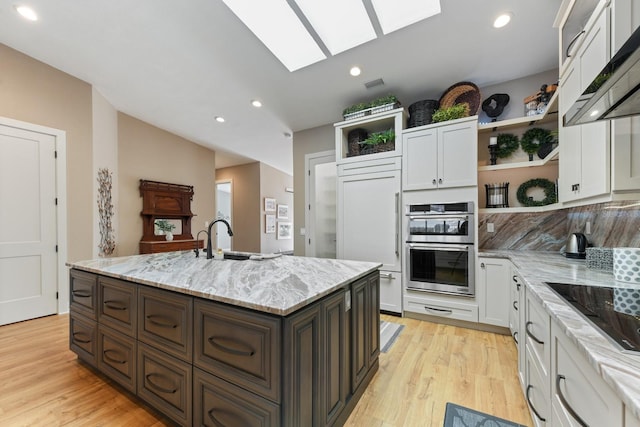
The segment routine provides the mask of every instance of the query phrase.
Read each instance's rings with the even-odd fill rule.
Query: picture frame
[[[264,208],[265,212],[275,212],[276,210],[276,199],[272,198],[266,198],[265,196],[264,203]]]
[[[276,216],[274,215],[266,214],[265,217],[265,233],[268,234],[274,234],[276,231]]]
[[[288,213],[289,208],[288,205],[281,204],[277,204],[277,218],[280,219],[287,219],[289,218]]]
[[[278,222],[277,227],[277,239],[279,240],[283,240],[292,239],[293,229],[292,225],[294,224],[291,222]]]

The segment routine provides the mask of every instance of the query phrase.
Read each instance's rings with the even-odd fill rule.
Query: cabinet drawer
[[[202,300],[196,300],[194,305],[195,311],[195,347],[194,364],[226,380],[277,402],[280,402],[280,372],[281,324],[280,319],[246,310],[237,309],[220,304]]]
[[[191,365],[167,355],[139,342],[138,347],[137,372],[137,394],[141,398],[181,425],[191,425],[192,417],[192,369]]]
[[[531,353],[539,367],[541,375],[544,377],[545,381],[549,381],[550,361],[550,317],[541,305],[527,294],[526,303],[524,333],[526,337],[526,348],[530,349]]]
[[[362,160],[357,162],[342,164],[338,164],[337,171],[338,176],[342,176],[357,175],[365,173],[384,172],[392,170],[401,170],[402,161],[401,157],[391,157],[372,160]],[[397,141],[395,142],[398,144],[401,142]]]
[[[80,359],[93,366],[97,366],[97,323],[75,313],[71,312],[70,317],[70,333],[69,335],[70,349],[76,353]]]
[[[136,341],[132,338],[111,329],[101,324],[98,328],[98,367],[103,373],[131,392],[136,393],[136,380],[135,375],[136,369]]]
[[[72,269],[70,272],[70,310],[80,313],[93,320],[97,320],[97,280],[98,276],[94,274]]]
[[[423,297],[407,295],[405,299],[405,310],[426,315],[442,317],[452,319],[467,321],[477,323],[479,318],[477,305],[463,303],[452,301],[445,301]]]
[[[138,339],[141,341],[161,349],[174,356],[190,362],[192,358],[192,352],[193,320],[192,316],[193,298],[186,296],[143,286],[139,286],[138,293]]]
[[[198,369],[194,367],[194,426],[216,427],[221,426],[236,426],[257,427],[280,426],[280,407],[276,404]]]
[[[400,314],[402,313],[402,286],[401,273],[389,271],[380,271],[380,310]]]
[[[525,398],[529,406],[532,419],[537,427],[550,425],[550,414],[549,407],[550,403],[549,396],[550,395],[549,384],[543,377],[535,359],[527,349],[525,359],[526,380],[525,385]]]
[[[99,298],[98,316],[99,322],[130,336],[136,337],[136,311],[137,307],[136,294],[136,285],[115,279],[100,277],[98,280]]]

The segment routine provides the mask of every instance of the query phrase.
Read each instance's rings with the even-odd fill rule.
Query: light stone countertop
[[[558,253],[529,251],[521,251],[479,250],[479,257],[489,257],[506,258],[511,260],[521,276],[528,291],[546,310],[604,380],[620,398],[630,412],[640,419],[640,355],[622,351],[601,332],[547,286],[544,282],[553,282],[599,286],[623,286],[630,289],[635,286],[616,282],[611,273],[588,269],[584,260],[567,259]]]
[[[281,256],[273,259],[240,261],[207,259],[203,254],[197,259],[192,251],[184,251],[111,258],[105,258],[67,263],[68,267],[160,288],[283,316],[291,313],[325,296],[358,278],[363,277],[381,267],[380,263],[289,256]]]

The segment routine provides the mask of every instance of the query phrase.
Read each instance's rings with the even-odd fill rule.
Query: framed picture
[[[288,205],[284,205],[278,204],[277,207],[277,218],[280,219],[287,219],[289,218],[288,213]]]
[[[275,233],[276,231],[276,216],[267,214],[266,216],[265,214],[265,233],[270,234]]]
[[[265,212],[272,212],[276,211],[276,199],[270,198],[265,198],[264,201],[264,208]]]
[[[283,240],[288,239],[292,239],[292,223],[290,222],[278,222],[277,233],[277,239]]]

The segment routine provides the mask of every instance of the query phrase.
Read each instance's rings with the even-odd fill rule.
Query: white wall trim
[[[57,261],[58,314],[69,312],[69,292],[68,269],[65,265],[67,261],[67,202],[66,179],[67,174],[66,170],[66,132],[61,130],[3,117],[0,117],[0,125],[21,129],[53,136],[56,140],[57,161],[56,164],[56,196],[58,200],[57,211],[57,242],[58,246]]]

